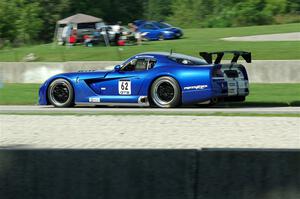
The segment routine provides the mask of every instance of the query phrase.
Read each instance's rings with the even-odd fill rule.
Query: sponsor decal
[[[200,90],[204,89],[208,87],[208,85],[194,85],[196,86],[192,86],[184,87],[184,90]]]
[[[90,97],[89,100],[90,103],[100,103],[100,98],[98,97]]]
[[[118,87],[119,95],[131,95],[131,81],[129,80],[119,80]]]

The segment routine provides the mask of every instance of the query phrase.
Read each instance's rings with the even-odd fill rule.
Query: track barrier
[[[94,198],[107,199],[217,199],[227,199],[231,198],[242,199],[291,199],[300,198],[300,150],[276,150],[234,149],[172,150],[80,150],[55,149],[1,149],[0,154],[0,198],[7,199],[60,199]]]

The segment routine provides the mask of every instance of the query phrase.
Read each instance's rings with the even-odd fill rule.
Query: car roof
[[[138,26],[141,26],[148,23],[148,24],[151,23],[149,24],[154,23],[161,23],[168,24],[166,22],[162,21],[148,20],[137,20],[133,22],[135,23],[134,24]]]
[[[205,60],[197,57],[187,55],[179,53],[163,52],[143,52],[145,53],[141,53],[136,56],[153,56],[158,55],[160,56],[171,57],[185,59],[192,60],[196,60],[206,62]]]
[[[205,66],[209,65],[205,60],[200,58],[187,55],[178,53],[162,52],[143,52],[145,53],[141,53],[134,56],[136,58],[144,58],[149,57],[157,59],[159,62],[163,63],[167,61],[167,62],[174,63],[174,61],[181,65],[195,65],[199,66],[200,65]],[[185,60],[189,60],[186,62],[195,63],[193,64],[183,64],[183,60],[184,62]],[[162,65],[157,65],[160,66]]]

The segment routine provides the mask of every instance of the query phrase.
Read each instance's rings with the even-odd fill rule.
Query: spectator
[[[114,41],[116,45],[119,45],[119,42],[121,39],[122,34],[123,30],[123,29],[121,26],[117,32],[115,32],[115,36],[114,40],[116,41]],[[123,42],[120,43],[121,45],[122,43]]]
[[[129,23],[128,26],[130,30],[134,35],[135,39],[137,40],[137,44],[140,45],[141,45],[141,40],[142,42],[141,38],[142,40],[141,35],[141,34],[142,33],[138,32],[138,27],[133,24],[134,23]]]
[[[63,29],[62,33],[62,37],[63,45],[64,45],[69,42],[69,38],[71,34],[72,29],[72,25],[70,24],[66,25]]]
[[[77,31],[78,30],[74,29],[72,30],[72,34],[69,38],[69,44],[71,45],[75,45],[77,40]]]
[[[84,35],[83,37],[84,41],[84,45],[87,47],[92,47],[93,45],[92,41],[92,37],[89,35]]]

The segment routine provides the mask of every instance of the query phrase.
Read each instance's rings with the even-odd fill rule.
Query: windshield
[[[171,27],[169,24],[161,22],[153,22],[155,25],[161,29],[167,28]]]

